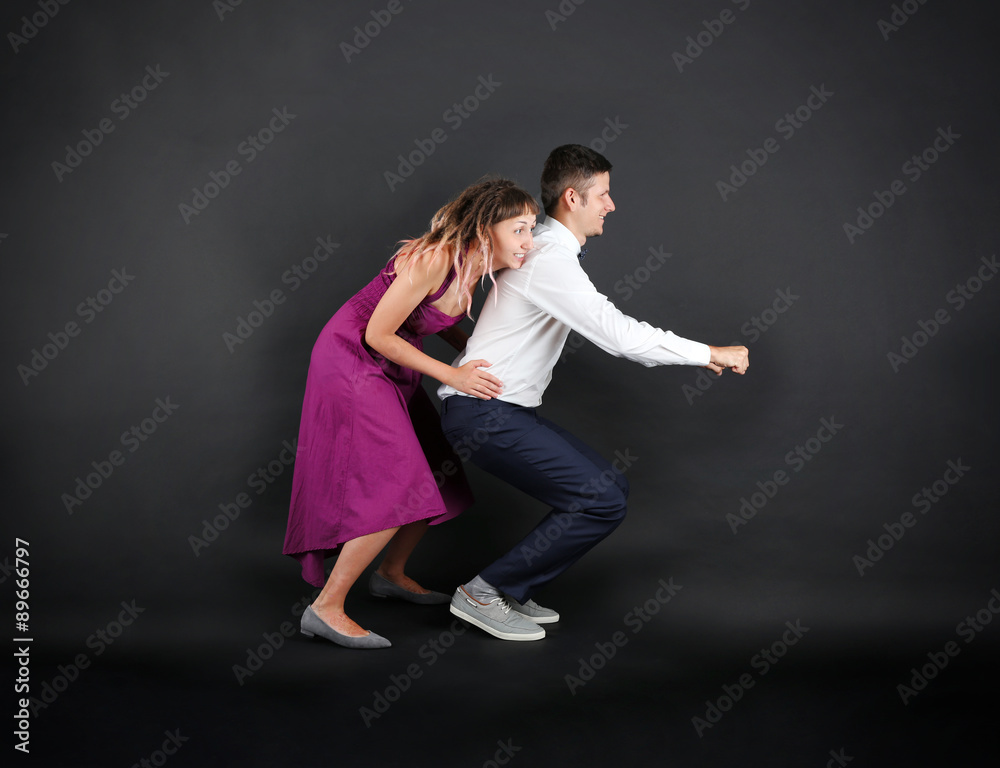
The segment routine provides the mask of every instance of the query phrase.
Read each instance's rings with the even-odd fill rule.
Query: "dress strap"
[[[436,292],[428,297],[427,301],[432,302],[436,301],[442,297],[456,277],[456,273],[454,267],[452,266],[441,286]]]

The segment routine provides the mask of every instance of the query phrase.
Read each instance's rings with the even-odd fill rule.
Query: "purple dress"
[[[364,335],[373,310],[394,279],[390,264],[336,313],[321,332],[313,349],[307,378],[294,471],[291,505],[283,553],[299,559],[304,580],[316,586],[325,585],[324,558],[335,553],[340,544],[360,536],[428,518],[431,525],[450,520],[473,503],[462,465],[441,433],[439,416],[421,385],[422,374],[391,362],[364,343]],[[430,305],[446,292],[455,276],[452,269],[439,290],[419,303],[396,334],[421,351],[423,339],[461,321]]]

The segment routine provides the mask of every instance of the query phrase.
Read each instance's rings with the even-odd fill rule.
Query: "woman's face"
[[[525,253],[531,249],[533,244],[532,231],[536,223],[536,216],[530,212],[502,221],[492,226],[491,230],[494,246],[493,260],[494,270],[505,268],[517,269],[521,266]]]

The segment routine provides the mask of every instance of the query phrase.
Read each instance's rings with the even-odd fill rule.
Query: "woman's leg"
[[[427,520],[423,520],[401,526],[390,542],[385,556],[377,570],[379,574],[391,582],[404,589],[419,594],[427,594],[429,591],[407,576],[404,571],[409,557],[427,530],[428,525]]]
[[[343,607],[348,591],[357,579],[400,528],[392,528],[356,538],[344,543],[331,573],[323,589],[312,604],[313,611],[331,627],[342,634],[356,637],[366,635],[368,632],[347,616]]]

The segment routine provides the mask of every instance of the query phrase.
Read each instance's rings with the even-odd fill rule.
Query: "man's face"
[[[616,209],[610,195],[610,174],[606,171],[593,177],[593,183],[582,196],[582,205],[577,211],[582,232],[585,237],[595,237],[603,234],[605,216]]]

